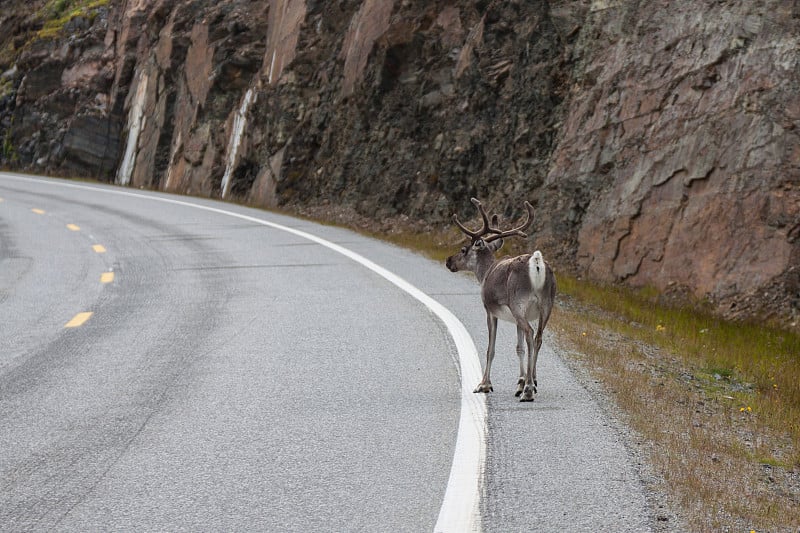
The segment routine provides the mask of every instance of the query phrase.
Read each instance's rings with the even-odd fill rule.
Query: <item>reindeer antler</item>
[[[500,232],[496,228],[492,228],[489,222],[488,216],[481,203],[475,198],[471,198],[471,202],[476,206],[480,213],[483,221],[483,227],[477,231],[472,231],[465,227],[458,219],[457,214],[453,214],[453,220],[458,227],[474,241],[482,237],[488,233],[496,233]]]
[[[533,207],[528,201],[523,202],[527,212],[527,219],[519,226],[505,231],[501,231],[496,228],[488,228],[494,234],[483,240],[488,243],[498,239],[513,236],[520,236],[526,239],[527,235],[524,231],[532,224],[534,218]]]
[[[528,237],[524,231],[533,223],[533,206],[527,201],[523,202],[527,212],[527,219],[518,227],[503,231],[496,227],[499,218],[497,214],[493,214],[491,224],[487,214],[480,201],[475,198],[471,198],[471,202],[476,206],[482,218],[483,224],[481,228],[476,231],[472,231],[465,227],[458,219],[456,214],[453,215],[453,220],[460,229],[474,241],[488,234],[492,234],[483,240],[488,243],[501,238],[513,236]]]

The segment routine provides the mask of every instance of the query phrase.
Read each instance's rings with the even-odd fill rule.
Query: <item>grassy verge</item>
[[[755,324],[731,323],[697,310],[659,305],[656,291],[637,291],[588,283],[561,274],[559,284],[564,302],[553,322],[559,339],[603,384],[626,415],[632,428],[648,441],[653,466],[663,479],[670,497],[694,530],[769,531],[795,531],[800,524],[800,379],[800,337],[793,333]]]
[[[559,305],[550,326],[567,352],[603,384],[636,433],[643,438],[653,467],[663,480],[662,490],[694,531],[797,531],[800,523],[800,335],[759,324],[730,323],[701,310],[662,305],[657,292],[594,284],[558,273]],[[462,236],[457,232],[427,233],[424,237],[403,230],[377,236],[441,260],[458,248]],[[510,253],[522,252],[512,246]]]
[[[695,379],[708,384],[709,391],[733,392],[749,413],[756,412],[767,427],[787,433],[796,442],[800,442],[800,335],[764,325],[728,322],[710,314],[690,309],[659,305],[657,292],[649,290],[633,290],[587,283],[562,275],[559,284],[562,293],[576,299],[584,305],[601,309],[605,314],[590,313],[592,323],[618,332],[627,338],[654,346],[678,357],[685,368],[691,371]],[[794,450],[792,455],[780,458],[790,464],[800,465],[800,450]]]

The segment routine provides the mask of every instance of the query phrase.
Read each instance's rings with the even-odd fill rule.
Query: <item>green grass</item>
[[[657,346],[682,358],[694,371],[697,376],[705,376],[707,380],[716,380],[715,375],[728,382],[739,384],[751,407],[771,428],[789,432],[796,443],[800,441],[800,335],[765,324],[726,321],[700,308],[671,306],[659,304],[659,293],[652,289],[633,289],[589,283],[569,276],[559,275],[559,291],[583,303],[596,306],[609,314],[602,325],[634,339]],[[800,453],[794,458],[800,465]]]
[[[759,464],[774,467],[786,469],[788,470],[793,468],[793,465],[788,462],[779,460],[773,457],[753,454],[751,454],[751,459]]]
[[[69,21],[78,16],[86,16],[93,17],[97,8],[103,7],[108,4],[108,0],[52,0],[45,5],[40,12],[40,17],[45,21],[42,29],[37,32],[37,38],[42,39],[51,39],[60,35],[64,27]]]
[[[450,242],[461,243],[460,234],[452,233],[446,233],[439,235],[437,239],[432,239],[428,234],[423,234],[404,232],[385,234],[367,232],[370,236],[388,241],[399,246],[419,252],[436,261],[444,262],[447,257],[458,251],[460,244],[449,244]]]
[[[798,526],[792,479],[800,461],[796,408],[786,395],[761,390],[743,377],[744,373],[723,356],[705,357],[708,352],[736,351],[740,335],[722,332],[740,327],[695,311],[699,323],[692,323],[690,311],[680,310],[679,318],[670,320],[670,311],[653,304],[653,291],[633,291],[578,282],[562,274],[558,279],[568,297],[553,315],[552,328],[569,359],[578,360],[605,389],[625,414],[626,421],[647,445],[650,464],[663,482],[654,482],[686,520],[691,531],[794,531]],[[688,331],[709,328],[700,335],[670,334],[684,320]],[[757,336],[745,351],[759,352],[761,339]],[[719,341],[710,326],[720,329]]]

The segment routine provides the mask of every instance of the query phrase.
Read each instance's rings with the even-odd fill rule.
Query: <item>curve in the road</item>
[[[421,303],[443,323],[453,340],[458,353],[461,387],[461,409],[456,444],[448,482],[439,515],[435,527],[435,531],[480,531],[480,489],[485,466],[486,448],[487,409],[484,395],[473,395],[468,384],[480,381],[481,369],[475,345],[466,328],[456,316],[441,304],[407,281],[356,252],[307,232],[258,218],[226,210],[175,199],[141,194],[124,190],[102,189],[72,183],[48,181],[4,174],[5,178],[15,180],[32,180],[60,187],[82,189],[167,203],[212,212],[277,229],[316,243],[344,256],[377,274]]]

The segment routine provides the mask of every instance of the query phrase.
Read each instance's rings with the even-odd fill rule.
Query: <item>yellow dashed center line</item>
[[[84,324],[93,314],[92,312],[82,312],[74,316],[70,321],[65,324],[64,328],[71,328],[78,327]]]
[[[69,321],[64,326],[64,328],[75,328],[83,325],[93,314],[93,312],[82,312],[77,314]],[[101,283],[111,283],[114,279],[114,272],[103,272],[100,278]],[[92,247],[96,253],[105,253],[106,251],[105,246],[98,244],[94,244]],[[80,231],[80,227],[75,224],[67,224],[66,228],[72,231]],[[46,213],[44,210],[37,208],[32,208],[31,211],[36,214],[42,215]],[[1,197],[0,202],[5,201]]]

